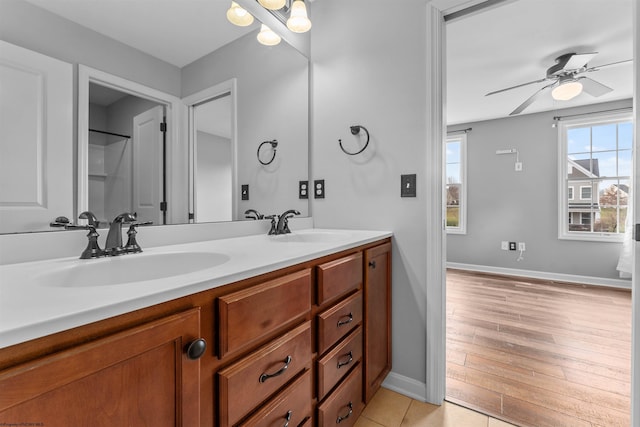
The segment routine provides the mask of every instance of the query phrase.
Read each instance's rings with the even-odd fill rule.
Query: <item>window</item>
[[[561,120],[559,127],[559,238],[566,239],[608,241],[620,241],[624,233],[629,191],[632,174],[632,152],[633,136],[631,113],[622,113],[596,116],[572,120]]]
[[[446,227],[447,233],[456,234],[466,234],[466,134],[448,137],[446,141],[446,163],[445,167],[446,177],[445,189],[446,193]]]
[[[592,187],[590,186],[581,186],[580,189],[580,199],[582,200],[586,200],[591,201],[592,195]]]

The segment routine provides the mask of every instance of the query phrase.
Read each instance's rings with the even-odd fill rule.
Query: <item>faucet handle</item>
[[[273,235],[277,234],[277,231],[276,218],[279,218],[278,215],[272,214],[274,215],[268,215],[263,218],[265,219],[269,219],[271,220],[271,224],[270,229],[268,233],[268,235]]]
[[[152,225],[154,221],[147,221],[142,223],[136,222],[129,223],[129,229],[127,232],[128,239],[124,249],[126,253],[137,253],[142,252],[142,249],[137,242],[136,237],[137,232],[135,227],[142,226]]]
[[[77,217],[80,219],[84,219],[88,220],[88,224],[95,227],[96,229],[99,228],[100,221],[97,218],[91,211],[84,211]]]
[[[63,216],[58,216],[60,217],[56,217],[54,221],[50,223],[50,227],[65,227],[70,224],[70,220],[67,217]]]

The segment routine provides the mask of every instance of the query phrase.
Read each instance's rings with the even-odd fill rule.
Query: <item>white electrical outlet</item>
[[[524,242],[519,242],[518,245],[518,250],[523,251],[527,250],[526,249],[526,246]]]
[[[518,172],[523,170],[523,166],[522,162],[516,162],[515,165],[515,171],[519,171]]]
[[[501,244],[501,249],[504,250],[509,250],[509,242],[507,241],[502,241]]]

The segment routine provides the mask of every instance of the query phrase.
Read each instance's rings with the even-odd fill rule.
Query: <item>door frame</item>
[[[180,138],[181,124],[181,103],[178,97],[157,90],[143,85],[87,66],[78,64],[78,117],[77,130],[78,134],[77,161],[77,210],[76,215],[88,209],[88,162],[89,140],[89,84],[93,83],[156,102],[165,106],[167,119],[167,165],[166,173],[168,210],[167,215],[167,223],[186,222],[187,213],[185,209],[177,209],[181,206],[186,206],[186,202],[175,200],[182,195],[187,187],[186,176],[186,143]]]
[[[444,203],[442,190],[443,174],[443,147],[446,125],[445,105],[446,99],[446,32],[444,18],[444,7],[432,4],[427,0],[427,65],[426,71],[427,83],[427,108],[426,121],[428,132],[426,166],[432,172],[427,179],[427,235],[426,332],[426,373],[425,396],[427,401],[439,405],[443,403],[445,397],[446,365],[445,341],[446,335],[446,231],[444,225]],[[638,90],[640,86],[640,75],[637,61],[640,56],[640,48],[638,24],[639,0],[633,0],[634,68],[633,74],[634,84],[634,184],[636,191],[634,215],[634,224],[640,223],[640,157],[638,140],[640,119],[640,104],[638,100]],[[638,291],[632,291],[632,332],[631,425],[636,426],[640,425],[640,298]],[[640,243],[635,242],[635,263],[632,281],[632,289],[637,290],[640,285],[640,262],[638,255],[640,251]],[[441,200],[440,204],[431,201]]]
[[[238,165],[237,144],[238,146],[237,117],[237,78],[232,78],[183,98],[181,101],[186,109],[186,123],[184,131],[188,142],[188,164],[189,212],[194,213],[196,204],[195,177],[197,170],[196,158],[197,154],[195,121],[195,114],[194,110],[196,106],[221,95],[228,92],[231,100],[231,144],[232,188],[232,220],[238,219],[238,180],[237,175]],[[191,218],[188,222],[195,222]]]

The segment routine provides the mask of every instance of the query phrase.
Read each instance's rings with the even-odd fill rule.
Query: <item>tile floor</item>
[[[441,406],[433,405],[417,401],[403,395],[381,387],[366,407],[353,427],[493,427],[512,427],[513,425],[448,402]]]

